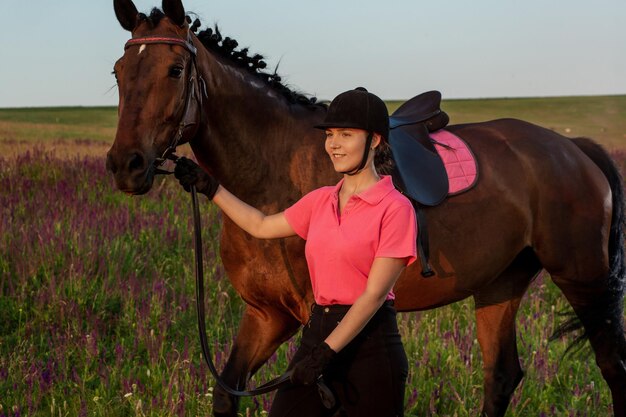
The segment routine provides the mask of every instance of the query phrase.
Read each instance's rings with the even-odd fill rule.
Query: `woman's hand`
[[[196,187],[197,191],[207,196],[211,200],[212,200],[219,186],[218,181],[190,159],[181,156],[176,162],[174,173],[175,176],[186,191],[189,192],[192,185]]]
[[[337,354],[324,341],[321,344],[317,346],[306,356],[294,365],[291,377],[291,382],[296,385],[311,385],[315,383],[328,365]]]

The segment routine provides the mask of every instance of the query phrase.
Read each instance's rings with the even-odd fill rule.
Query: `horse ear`
[[[138,11],[132,0],[114,0],[114,8],[116,16],[118,20],[122,27],[128,31],[132,31],[136,26]]]
[[[179,26],[183,26],[185,22],[185,11],[181,0],[163,0],[162,5],[163,10],[165,14],[170,20]]]

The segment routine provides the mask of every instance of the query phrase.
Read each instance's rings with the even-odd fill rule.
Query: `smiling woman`
[[[341,152],[331,152],[332,149],[339,150],[345,145],[349,148],[358,145],[360,136],[364,139],[360,154],[360,162],[354,164],[349,168],[338,169],[335,164],[335,171],[342,173],[356,173],[368,164],[368,156],[373,149],[373,159],[378,172],[385,174],[391,174],[393,167],[393,163],[388,140],[381,140],[381,136],[371,132],[389,132],[389,119],[386,105],[381,99],[368,93],[365,88],[359,87],[353,91],[349,91],[340,95],[333,101],[334,105],[327,114],[324,122],[315,126],[316,128],[326,130],[326,151],[329,155],[333,163],[346,163],[347,156],[353,156],[352,152],[348,155]],[[369,97],[367,101],[358,96]]]
[[[323,187],[310,192],[284,211],[268,216],[237,198],[190,160],[179,159],[175,173],[185,189],[194,186],[216,204],[238,226],[256,238],[274,239],[298,235],[306,240],[306,256],[315,303],[300,346],[289,366],[293,386],[282,387],[277,393],[269,416],[331,416],[341,408],[350,416],[399,416],[404,414],[404,394],[408,367],[395,316],[393,287],[401,272],[416,259],[416,229],[415,214],[410,201],[395,189],[389,176],[380,177],[374,165],[374,155],[378,146],[387,140],[389,132],[389,118],[384,101],[361,87],[341,94],[331,103],[324,121],[315,127],[326,130],[326,150],[337,172],[343,174],[343,178],[335,187]],[[329,404],[317,394],[318,386],[327,391],[326,383],[339,401]],[[387,364],[377,370],[371,367],[372,362]]]
[[[331,128],[326,130],[326,137],[325,148],[327,153],[330,157],[336,172],[350,172],[349,166],[357,167],[362,163],[368,136],[366,130],[346,128]],[[384,174],[391,174],[394,166],[390,148],[388,142],[377,139],[372,145],[375,152],[373,159],[377,172]],[[358,157],[358,160],[351,164],[346,162],[344,157],[349,156]],[[347,167],[340,167],[335,163],[346,163]],[[349,149],[357,147],[361,148],[359,153],[359,149]],[[350,150],[349,154],[343,152]],[[363,146],[358,146],[361,141]]]
[[[373,175],[371,150],[385,133],[371,127],[330,125],[324,128],[356,128],[370,132],[364,139],[367,146],[348,148],[330,136],[338,168],[346,171],[344,181],[334,188],[340,178],[322,145],[323,133],[313,128],[333,113],[307,100],[292,100],[275,85],[237,57],[233,40],[210,37],[220,48],[193,34],[180,0],[164,0],[161,20],[138,14],[131,0],[115,0],[118,22],[137,39],[158,37],[178,40],[174,43],[150,43],[140,55],[136,47],[129,47],[116,65],[120,88],[119,122],[115,140],[107,159],[119,188],[133,194],[146,193],[152,186],[157,163],[173,144],[188,141],[202,169],[187,163],[187,172],[179,172],[182,181],[203,177],[204,189],[224,210],[220,255],[232,283],[247,304],[231,354],[221,376],[232,387],[241,387],[301,325],[309,323],[312,302],[325,306],[314,283],[304,241],[292,234],[313,238],[296,220],[315,212],[316,202],[328,201],[333,209],[326,212],[335,222],[347,222],[361,203],[375,205],[385,190],[395,194],[387,179]],[[366,264],[376,290],[362,290],[369,307],[385,301],[394,286],[395,308],[402,311],[431,309],[473,296],[476,310],[477,335],[484,363],[484,389],[483,412],[487,415],[503,415],[523,375],[516,343],[516,312],[529,284],[544,267],[567,298],[582,322],[567,325],[566,331],[583,327],[613,396],[615,415],[626,416],[626,343],[623,326],[624,271],[623,242],[623,186],[615,166],[605,151],[589,139],[569,139],[544,128],[515,119],[447,126],[447,130],[464,139],[475,152],[481,176],[473,190],[451,197],[441,205],[424,210],[430,228],[433,278],[422,278],[418,261],[397,277],[411,257],[390,252]],[[336,351],[341,355],[349,340],[372,311],[353,298],[353,307],[330,335],[316,334],[313,344],[302,348],[303,367],[320,373]],[[236,416],[238,400],[217,387],[214,391],[214,414],[222,416]],[[342,276],[322,276],[337,286],[347,285]],[[319,241],[335,245],[339,240],[329,234]],[[356,164],[360,152],[367,153],[364,168]],[[396,236],[413,237],[413,228],[407,227]],[[171,68],[182,66],[180,79]],[[363,136],[357,132],[354,141],[363,143]],[[183,43],[194,44],[195,55]],[[280,237],[271,241],[251,237]],[[298,214],[289,219],[288,207]],[[310,374],[305,372],[302,381],[309,381]],[[250,205],[243,209],[239,198]],[[209,171],[216,180],[206,180]],[[372,215],[372,225],[381,220]]]
[[[366,146],[368,133],[364,130],[345,128],[330,128],[326,130],[326,137],[325,148],[337,172],[351,172],[359,167],[363,158],[364,152],[367,156]],[[372,145],[376,147],[380,143],[379,137]]]

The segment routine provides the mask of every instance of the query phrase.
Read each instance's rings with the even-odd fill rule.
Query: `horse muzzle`
[[[154,178],[154,157],[149,157],[143,152],[138,150],[125,153],[117,152],[112,148],[107,154],[106,165],[106,169],[113,174],[118,189],[128,194],[139,195],[147,193],[151,189]]]

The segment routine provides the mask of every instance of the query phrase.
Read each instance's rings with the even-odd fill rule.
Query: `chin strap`
[[[367,163],[368,156],[373,138],[373,132],[369,132],[366,140],[364,152],[362,160],[360,164],[355,168],[351,170],[340,172],[344,174],[351,176],[355,175],[362,171]]]

